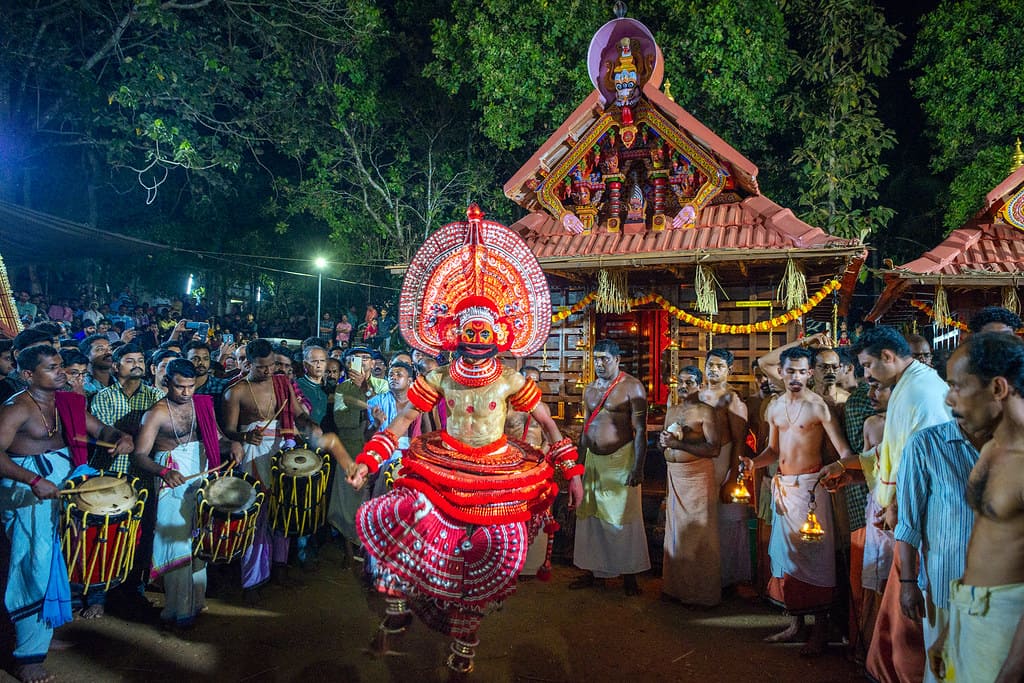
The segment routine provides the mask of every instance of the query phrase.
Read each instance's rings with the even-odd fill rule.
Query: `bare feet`
[[[82,609],[79,614],[84,619],[95,619],[103,617],[105,613],[104,606],[103,604],[93,604],[95,605],[90,605]]]
[[[764,638],[764,642],[769,643],[785,643],[806,642],[806,630],[803,624],[792,623],[789,627],[782,631],[773,635]]]
[[[250,606],[258,606],[264,598],[258,588],[248,588],[243,590],[243,598],[246,604]]]
[[[604,586],[604,579],[597,579],[591,572],[580,576],[569,583],[568,588],[574,590],[596,587],[600,588]]]
[[[15,677],[23,683],[48,683],[56,678],[46,670],[41,663],[23,664],[14,670]]]
[[[624,591],[627,596],[637,596],[642,593],[635,575],[625,575],[623,587]]]

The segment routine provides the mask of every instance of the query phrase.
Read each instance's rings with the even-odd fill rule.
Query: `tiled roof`
[[[1016,276],[1024,277],[1024,232],[1006,224],[999,214],[1009,199],[1024,186],[1024,166],[1016,170],[986,195],[984,208],[961,227],[955,230],[937,246],[923,253],[920,257],[886,272],[884,276],[887,286],[866,319],[875,322],[883,316],[891,317],[890,310],[901,300],[909,295],[912,285],[928,285],[933,287],[941,282],[953,286],[958,285],[968,288],[1003,287],[1009,284],[1016,285]]]
[[[709,206],[699,213],[696,227],[691,229],[670,229],[633,234],[596,232],[589,235],[573,235],[560,228],[546,212],[534,212],[511,226],[520,233],[543,264],[546,258],[690,252],[705,252],[713,250],[759,250],[824,249],[838,247],[858,247],[860,242],[832,237],[819,228],[813,227],[800,220],[788,209],[783,208],[762,195],[750,197],[740,202]]]

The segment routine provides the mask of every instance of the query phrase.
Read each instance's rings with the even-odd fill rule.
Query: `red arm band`
[[[441,400],[441,394],[427,383],[423,376],[418,376],[408,391],[407,396],[414,407],[421,412],[428,412]]]
[[[522,412],[531,412],[541,400],[541,391],[537,384],[531,379],[527,378],[522,388],[513,395],[509,397],[509,402],[514,410]]]
[[[371,474],[377,471],[381,463],[390,458],[398,446],[397,439],[393,433],[386,429],[377,433],[365,444],[363,449],[356,459],[356,464],[365,464]]]
[[[561,472],[566,479],[570,479],[576,476],[582,476],[584,470],[584,466],[578,463],[578,451],[569,438],[564,438],[551,446],[548,451],[547,455],[549,462]]]

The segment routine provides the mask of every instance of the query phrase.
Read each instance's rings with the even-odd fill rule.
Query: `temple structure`
[[[976,215],[950,234],[939,244],[916,259],[884,272],[885,289],[866,319],[870,321],[893,323],[913,321],[920,325],[935,325],[937,336],[942,336],[945,329],[963,328],[974,312],[988,305],[1004,306],[1019,312],[1021,288],[1024,280],[1024,158],[1018,139],[1013,171],[985,197],[984,207]]]
[[[676,368],[690,363],[703,367],[704,353],[711,347],[728,347],[736,356],[733,379],[739,386],[751,382],[750,364],[756,357],[798,335],[805,315],[826,323],[843,314],[844,294],[850,293],[866,252],[859,240],[840,239],[806,223],[759,192],[757,166],[685,110],[661,89],[664,80],[663,55],[646,25],[622,15],[601,27],[593,37],[587,59],[593,91],[504,186],[505,195],[530,212],[513,225],[536,255],[551,284],[555,317],[547,347],[526,362],[541,368],[545,398],[559,417],[569,422],[580,415],[580,390],[592,377],[588,352],[597,338],[614,338],[625,351],[623,368],[647,383],[652,405],[670,401]]]

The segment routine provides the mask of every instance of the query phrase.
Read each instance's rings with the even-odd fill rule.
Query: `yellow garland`
[[[936,312],[927,304],[917,300],[911,300],[909,304],[925,313],[929,318],[936,319]],[[947,327],[954,327],[963,331],[969,331],[969,327],[964,323],[947,316],[941,322]]]
[[[836,279],[828,282],[802,305],[769,320],[752,324],[732,325],[717,323],[697,317],[673,305],[660,295],[651,293],[629,300],[629,308],[655,303],[679,320],[691,326],[718,334],[749,334],[753,332],[766,332],[794,321],[806,314],[823,301],[826,296],[842,286]],[[571,307],[565,308],[552,315],[552,323],[557,324],[583,310],[597,299],[597,292],[592,292]]]

